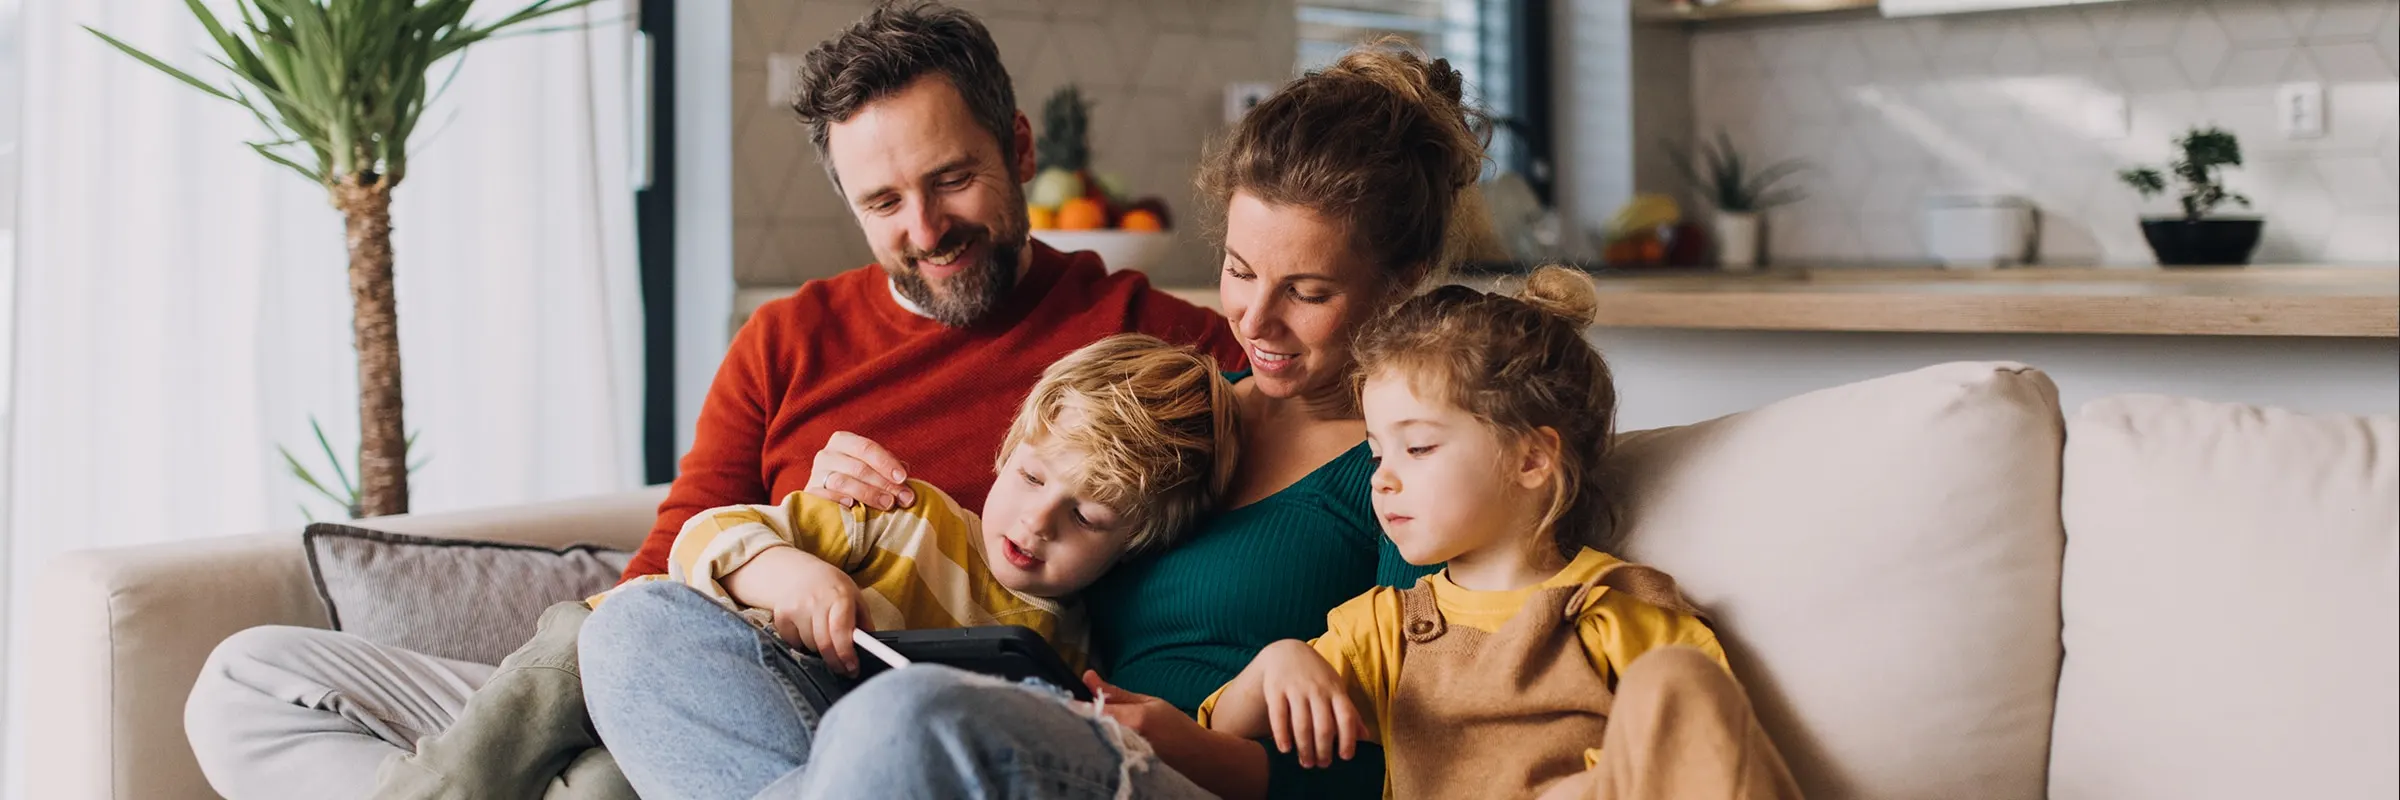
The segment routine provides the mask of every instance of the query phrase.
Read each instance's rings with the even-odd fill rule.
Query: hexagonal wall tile
[[[1996,45],[1991,64],[1992,73],[2003,77],[2041,74],[2047,70],[2045,58],[2032,33],[2021,26],[2013,26],[2002,33]]]
[[[2163,52],[2172,48],[2185,16],[2191,11],[2192,3],[2171,2],[2167,3],[2133,3],[2124,5],[2123,19],[2110,43],[2112,51],[2119,53]]]
[[[2206,9],[2197,9],[2185,16],[2183,25],[2171,49],[2192,87],[2204,87],[2214,84],[2231,48],[2231,41],[2224,29]]]
[[[2391,208],[2345,211],[2336,221],[2323,246],[2321,259],[2339,263],[2360,263],[2387,264],[2400,258],[2400,226],[2394,226]]]
[[[2139,94],[2153,94],[2184,90],[2190,85],[2182,67],[2173,56],[2162,54],[2120,55],[2114,59],[2117,77],[2127,92]]]
[[[2045,58],[2055,60],[2087,61],[2096,57],[2103,49],[2100,38],[2087,18],[2070,9],[2062,9],[2054,12],[2037,15],[2028,20],[2028,30]]]
[[[2291,3],[2291,7],[2313,6],[2316,13],[2307,29],[2309,41],[2364,40],[2370,38],[2389,4],[2389,0],[2322,0],[2315,3]]]
[[[2336,205],[2345,210],[2389,209],[2400,205],[2400,189],[2385,179],[2376,158],[2369,156],[2339,156],[2313,158],[2313,167]]]
[[[2384,58],[2387,64],[2400,70],[2400,2],[2387,5],[2386,13],[2376,32],[2375,43],[2378,51]]]
[[[2262,47],[2287,46],[2298,42],[2300,34],[2276,3],[2269,0],[2239,0],[2234,2],[2217,2],[2210,7],[2236,45],[2244,47]]]
[[[2394,76],[2393,66],[2382,58],[2371,43],[2361,42],[2312,43],[2306,47],[2306,55],[2315,65],[2324,81],[2331,83],[2377,83],[2390,84]]]
[[[1871,65],[1881,72],[1888,73],[1894,71],[1921,71],[1927,60],[1907,26],[1895,22],[1879,21],[1862,25],[1856,36],[1860,49]]]
[[[2263,87],[2277,84],[2293,54],[2293,49],[2282,47],[2236,50],[2229,55],[2223,67],[2218,73],[2214,85],[2221,88],[2232,87]]]

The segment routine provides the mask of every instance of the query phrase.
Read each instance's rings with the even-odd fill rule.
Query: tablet
[[[940,664],[1018,682],[1031,678],[1051,684],[1078,700],[1089,702],[1092,698],[1079,673],[1069,668],[1053,647],[1032,630],[1021,626],[1008,625],[942,629],[889,631],[866,634],[867,638],[884,646],[907,662]],[[860,671],[859,682],[892,668],[873,646],[858,647]]]

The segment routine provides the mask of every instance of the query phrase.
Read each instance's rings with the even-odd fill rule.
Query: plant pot
[[[1750,271],[1756,269],[1760,262],[1763,217],[1755,212],[1732,212],[1718,211],[1714,223],[1718,246],[1718,262],[1721,268],[1730,271]]]
[[[2144,218],[2141,223],[2145,237],[2161,266],[2240,266],[2248,263],[2261,237],[2264,221],[2259,219],[2219,218],[2195,220],[2174,217],[2170,218]]]

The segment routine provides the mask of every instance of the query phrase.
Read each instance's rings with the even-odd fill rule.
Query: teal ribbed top
[[[1087,594],[1095,651],[1111,682],[1130,691],[1157,696],[1190,713],[1212,692],[1234,678],[1265,645],[1284,638],[1308,640],[1325,632],[1327,611],[1377,585],[1406,586],[1439,568],[1408,565],[1382,534],[1371,505],[1369,482],[1376,465],[1363,441],[1284,489],[1255,503],[1216,514],[1171,550],[1119,565]],[[1270,747],[1274,795],[1357,798],[1381,797],[1381,752],[1362,744],[1359,757],[1337,768],[1305,771]]]

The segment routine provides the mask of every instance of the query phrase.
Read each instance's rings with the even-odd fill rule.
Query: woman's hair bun
[[[1584,272],[1556,265],[1546,265],[1533,272],[1515,298],[1539,310],[1564,319],[1580,327],[1597,322],[1598,291],[1592,279]]]

